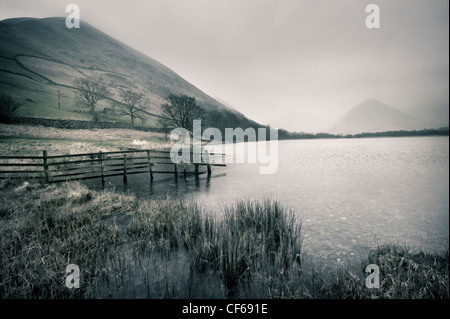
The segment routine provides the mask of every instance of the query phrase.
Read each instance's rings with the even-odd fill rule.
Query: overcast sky
[[[339,117],[354,106],[366,99],[373,98],[391,106],[414,114],[448,122],[449,48],[449,0],[443,0],[271,0],[74,0],[70,1],[52,0],[0,0],[0,20],[15,17],[39,17],[66,16],[65,7],[71,3],[79,4],[81,19],[164,64],[209,95],[229,104],[257,122],[296,131],[318,131],[326,129]],[[376,3],[381,11],[381,29],[366,29],[366,5]]]

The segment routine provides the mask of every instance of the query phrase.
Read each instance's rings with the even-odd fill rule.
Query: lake
[[[129,176],[128,189],[141,198],[166,198],[192,200],[220,214],[222,207],[233,204],[238,200],[276,199],[288,208],[293,208],[304,224],[304,249],[311,258],[319,258],[325,262],[356,265],[374,243],[388,240],[441,251],[448,247],[449,225],[449,137],[404,137],[396,138],[326,139],[279,141],[279,163],[277,173],[269,175],[259,175],[259,164],[228,164],[226,168],[213,166],[211,177],[179,177],[178,182],[170,175],[150,184],[148,174]],[[119,177],[114,183],[119,188],[121,181]]]

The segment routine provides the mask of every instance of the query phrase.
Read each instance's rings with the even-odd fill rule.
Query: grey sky
[[[74,2],[80,6],[81,19],[164,64],[206,93],[231,105],[249,117],[261,123],[298,131],[317,131],[325,129],[348,110],[365,99],[374,98],[394,107],[428,119],[441,119],[442,124],[448,124],[449,46],[449,5],[447,0],[341,0],[337,1],[295,0],[97,0],[49,1],[0,0],[0,19],[25,16],[34,17],[65,16],[65,6]],[[378,4],[381,11],[381,29],[366,29],[366,6],[371,3]]]

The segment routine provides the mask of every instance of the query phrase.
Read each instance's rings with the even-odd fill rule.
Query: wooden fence
[[[103,186],[107,177],[122,176],[125,184],[129,175],[147,173],[152,181],[154,174],[174,174],[176,179],[181,173],[185,176],[192,174],[197,175],[205,173],[211,174],[211,166],[225,166],[227,164],[215,163],[214,159],[221,157],[225,154],[213,153],[209,154],[212,161],[197,163],[193,163],[193,154],[191,149],[189,163],[176,164],[172,162],[169,151],[131,150],[127,151],[105,152],[64,155],[49,155],[45,149],[41,156],[0,156],[0,179],[19,178],[29,179],[30,178],[38,178],[47,183],[51,183],[62,182],[70,180],[80,180],[100,178]],[[199,166],[206,166],[207,172],[200,171]],[[195,171],[190,171],[192,167]]]

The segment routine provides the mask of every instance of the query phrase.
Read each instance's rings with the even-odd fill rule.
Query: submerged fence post
[[[211,175],[211,165],[207,165],[208,176],[209,175]]]
[[[44,173],[44,178],[46,183],[49,183],[48,167],[47,156],[47,150],[43,150],[43,157]]]
[[[104,189],[105,185],[104,175],[103,158],[103,156],[102,151],[99,151],[98,156],[100,164],[101,175],[102,189]]]
[[[147,155],[149,168],[150,178],[151,182],[153,179],[153,175],[151,163],[150,152],[150,150],[147,150]]]
[[[195,166],[195,175],[198,175],[199,173],[199,166],[197,163]]]
[[[124,154],[124,169],[123,182],[126,186],[127,182],[127,156],[128,155]]]

